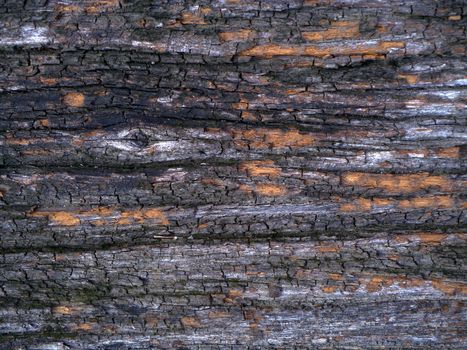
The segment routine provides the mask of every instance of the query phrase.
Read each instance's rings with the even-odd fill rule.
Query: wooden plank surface
[[[466,347],[467,244],[465,208],[466,182],[466,3],[461,0],[290,0],[241,1],[233,0],[189,1],[63,0],[0,1],[0,349],[344,349],[377,348],[462,349]]]

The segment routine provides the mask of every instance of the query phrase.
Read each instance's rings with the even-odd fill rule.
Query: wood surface
[[[466,210],[466,45],[467,3],[462,0],[201,0],[127,1],[119,0],[0,0],[0,349],[24,350],[111,349],[467,349]]]

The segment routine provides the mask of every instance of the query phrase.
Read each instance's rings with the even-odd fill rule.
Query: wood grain
[[[466,349],[466,182],[466,3],[461,0],[356,0],[270,0],[134,1],[118,0],[20,1],[0,0],[0,349],[403,349]]]

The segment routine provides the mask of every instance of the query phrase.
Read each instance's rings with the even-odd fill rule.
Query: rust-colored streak
[[[227,312],[223,311],[212,311],[208,313],[208,318],[212,319],[225,318],[230,318],[231,316],[231,314]]]
[[[240,102],[234,103],[232,104],[232,108],[239,110],[244,110],[248,109],[249,104],[247,99],[242,98],[241,97]]]
[[[364,277],[359,279],[359,284],[365,286],[366,291],[370,293],[380,292],[386,288],[389,288],[393,286],[397,288],[409,289],[418,288],[433,288],[438,290],[445,294],[453,295],[456,294],[467,294],[467,284],[463,282],[440,279],[425,279],[418,277],[411,277],[391,275],[373,275],[369,277]]]
[[[276,177],[281,174],[281,169],[275,165],[272,160],[264,160],[262,161],[250,161],[242,162],[239,167],[240,171],[245,172],[250,176],[263,176]]]
[[[328,29],[323,31],[305,32],[301,33],[303,38],[308,41],[317,41],[338,39],[342,39],[357,38],[359,35],[359,21],[336,21],[331,23],[331,27]]]
[[[334,243],[322,243],[322,244],[316,247],[316,250],[321,253],[336,253],[340,252],[341,248],[338,244]]]
[[[55,224],[61,225],[64,226],[75,226],[80,224],[80,220],[72,213],[70,213],[62,211],[58,211],[56,212],[34,212],[29,214],[29,216],[34,217],[48,217],[50,221],[51,221]]]
[[[374,275],[366,285],[366,290],[371,293],[380,291],[384,288],[390,287],[395,284],[399,287],[404,289],[420,287],[425,284],[425,280],[418,278],[413,278],[396,276],[380,275]]]
[[[47,85],[54,85],[59,81],[55,78],[39,77],[39,80],[42,84]]]
[[[454,206],[454,202],[452,198],[448,196],[432,196],[428,197],[418,197],[409,199],[401,200],[399,203],[399,207],[402,209],[412,209],[431,208],[450,208]]]
[[[169,225],[169,222],[166,216],[160,209],[152,208],[143,211],[143,217],[146,219],[155,219],[159,221],[164,225]]]
[[[242,111],[241,116],[242,119],[245,120],[250,121],[254,121],[258,120],[258,118],[254,113],[247,111]]]
[[[399,200],[383,198],[374,198],[370,199],[364,198],[359,198],[351,202],[343,203],[339,206],[339,210],[344,213],[357,212],[369,212],[374,209],[381,209],[390,206],[404,210],[412,209],[433,208],[450,208],[454,207],[456,203],[452,197],[445,195],[441,195],[439,196],[421,197],[417,197]]]
[[[343,275],[339,273],[330,273],[328,277],[330,277],[328,278],[335,281],[339,281],[343,280]]]
[[[259,184],[255,186],[255,192],[259,193],[260,195],[267,196],[281,196],[287,193],[287,191],[285,187],[280,185],[268,184]]]
[[[225,42],[229,41],[240,42],[254,39],[256,36],[256,31],[249,29],[241,29],[243,30],[236,31],[222,32],[218,34],[220,41]]]
[[[236,298],[244,296],[243,295],[243,291],[238,289],[230,289],[228,293],[228,297],[232,298]]]
[[[349,55],[370,55],[370,57],[378,58],[377,55],[386,54],[395,49],[403,49],[405,46],[405,42],[395,41],[385,41],[381,42],[367,42],[356,44],[348,44],[332,47],[328,46],[306,45],[302,46],[296,45],[266,44],[253,47],[239,53],[240,56],[248,56],[264,58],[271,58],[275,56],[305,56],[324,57],[332,55],[336,56]]]
[[[69,13],[78,12],[82,10],[81,7],[77,6],[78,5],[73,5],[57,4],[54,9],[54,11],[61,14],[64,13]]]
[[[180,319],[180,321],[184,327],[199,328],[201,327],[201,324],[197,318],[185,316]]]
[[[268,44],[260,45],[238,53],[241,56],[249,56],[269,58],[276,56],[299,56],[304,55],[305,51],[305,47],[290,45]]]
[[[80,323],[73,327],[74,332],[75,331],[89,331],[93,329],[94,325],[93,323]]]
[[[403,79],[405,79],[408,84],[413,84],[417,83],[419,78],[418,77],[417,75],[409,74],[400,74],[399,73],[398,78]]]
[[[208,7],[201,7],[200,9],[193,11],[187,11],[183,12],[181,16],[180,23],[185,25],[186,24],[201,25],[206,24],[205,17],[205,15],[211,13],[212,9]]]
[[[320,289],[325,293],[333,293],[337,291],[338,290],[338,286],[334,286],[330,285],[331,286],[324,286]]]
[[[450,191],[453,186],[452,180],[445,176],[431,175],[428,173],[424,173],[404,175],[384,174],[374,174],[355,172],[348,172],[343,174],[342,181],[344,185],[348,185],[381,189],[393,193],[408,193],[431,188],[436,188],[443,191]]]
[[[314,145],[316,141],[315,137],[309,133],[304,133],[294,129],[290,130],[270,129],[261,128],[259,129],[239,130],[237,129],[232,132],[235,145],[241,148],[266,149],[269,148],[287,148],[285,147],[298,148]]]
[[[460,148],[458,147],[450,147],[446,148],[441,148],[437,150],[436,155],[441,158],[449,158],[458,159],[460,156]]]
[[[340,204],[340,211],[345,212],[349,212],[370,211],[372,208],[372,201],[368,199],[364,198],[360,198],[352,202]]]
[[[438,245],[442,243],[448,236],[447,234],[426,233],[425,233],[422,233],[417,235],[421,242],[427,245]]]
[[[119,0],[95,0],[91,1],[88,1],[75,4],[57,4],[54,9],[55,12],[60,14],[75,13],[82,13],[83,11],[88,14],[95,14],[115,8],[119,7],[120,3]]]
[[[134,210],[122,211],[115,209],[104,207],[84,211],[72,211],[68,212],[64,211],[38,211],[29,213],[29,216],[34,217],[47,217],[52,224],[64,226],[76,226],[84,222],[88,222],[96,226],[100,226],[108,224],[112,224],[127,225],[135,223],[143,223],[147,221],[155,221],[160,223],[163,225],[169,225],[169,222],[164,212],[156,208],[152,208],[140,210]]]
[[[452,281],[448,281],[440,279],[433,279],[432,281],[431,279],[432,286],[445,294],[453,295],[454,294],[467,294],[467,284],[462,282]]]
[[[82,307],[76,306],[70,306],[60,305],[52,308],[52,312],[56,314],[69,315],[76,314],[82,311]]]
[[[305,7],[310,7],[323,6],[330,5],[332,0],[304,0],[303,5]]]
[[[97,13],[108,10],[108,9],[115,8],[119,6],[119,0],[96,0],[98,1],[93,1],[87,6],[84,9],[86,12],[92,14]]]
[[[38,121],[40,126],[45,127],[49,127],[50,123],[48,119],[42,119]]]
[[[85,100],[85,96],[81,93],[75,92],[70,92],[72,93],[67,93],[63,98],[63,100],[64,104],[70,107],[82,107],[84,104]]]
[[[220,187],[226,186],[225,185],[224,181],[220,179],[210,178],[203,178],[202,180],[201,178],[201,183],[204,185]]]
[[[239,184],[239,189],[244,192],[251,193],[253,192],[253,189],[249,186],[245,184]]]

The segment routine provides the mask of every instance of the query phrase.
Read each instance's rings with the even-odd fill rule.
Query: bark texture
[[[226,349],[379,348],[466,349],[467,285],[465,276],[467,237],[465,232],[466,42],[467,5],[464,0],[264,0],[138,1],[109,0],[0,0],[0,349]]]

